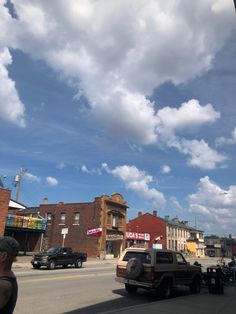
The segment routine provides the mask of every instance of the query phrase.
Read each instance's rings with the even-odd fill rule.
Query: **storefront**
[[[132,247],[130,246],[137,247],[148,247],[148,243],[150,240],[150,234],[148,233],[140,233],[130,232],[126,232],[126,247]]]
[[[124,238],[123,234],[115,233],[107,233],[106,238],[106,258],[112,258],[119,257],[122,251],[122,245]]]

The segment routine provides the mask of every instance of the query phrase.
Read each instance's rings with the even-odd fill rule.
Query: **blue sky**
[[[50,203],[65,202],[88,202],[103,194],[121,193],[128,203],[128,218],[136,217],[137,211],[148,212],[157,209],[160,216],[168,215],[195,223],[207,233],[235,234],[236,214],[235,150],[236,144],[236,67],[235,56],[236,50],[235,17],[233,0],[201,0],[196,3],[187,1],[129,1],[119,0],[115,2],[86,0],[76,1],[1,1],[0,19],[0,175],[7,177],[3,179],[6,188],[12,189],[12,197],[15,198],[15,189],[12,183],[20,167],[27,169],[23,177],[19,201],[29,206],[38,206],[46,196]]]

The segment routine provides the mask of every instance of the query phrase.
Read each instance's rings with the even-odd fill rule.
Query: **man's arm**
[[[10,298],[11,294],[12,287],[10,282],[9,282],[5,280],[0,280],[0,310],[6,305]]]

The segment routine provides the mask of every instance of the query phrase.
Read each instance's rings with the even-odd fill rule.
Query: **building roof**
[[[18,209],[21,210],[28,208],[26,206],[14,200],[10,199],[9,203],[9,207],[12,208]]]

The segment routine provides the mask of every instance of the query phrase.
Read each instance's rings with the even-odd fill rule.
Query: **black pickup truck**
[[[38,269],[42,266],[46,266],[49,269],[54,269],[57,265],[61,265],[65,268],[69,265],[73,265],[77,268],[81,268],[83,263],[87,261],[87,253],[74,252],[73,253],[71,248],[69,247],[54,247],[56,248],[51,248],[46,252],[42,252],[38,254],[34,255],[33,259],[31,263],[34,269]]]

